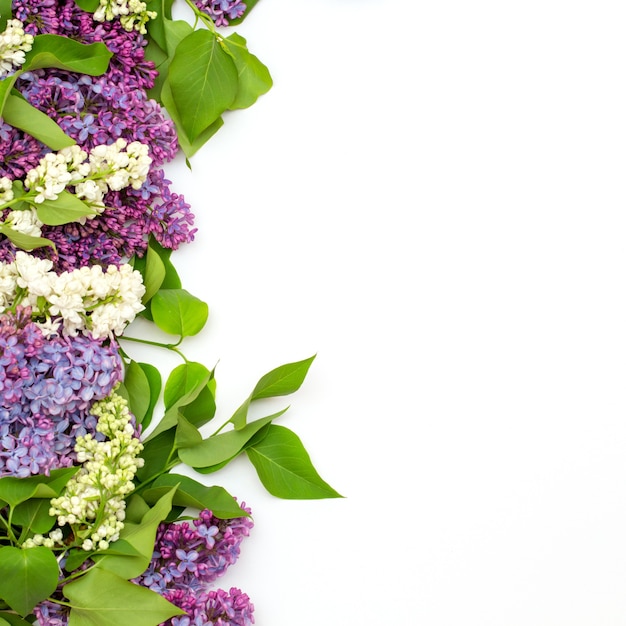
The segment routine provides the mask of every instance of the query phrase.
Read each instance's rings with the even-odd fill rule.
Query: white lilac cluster
[[[39,161],[39,165],[27,172],[24,183],[26,189],[37,192],[33,200],[37,205],[47,200],[56,200],[61,192],[68,186],[74,186],[74,194],[101,213],[104,208],[103,197],[110,190],[118,191],[128,186],[139,189],[146,180],[152,160],[148,153],[148,146],[137,141],[129,143],[120,137],[112,145],[100,145],[93,148],[89,154],[76,145],[65,148],[56,153],[48,153]]]
[[[0,205],[11,201],[14,197],[14,193],[12,187],[12,180],[5,176],[0,178]]]
[[[22,251],[18,251],[12,263],[0,263],[0,313],[17,304],[31,307],[34,320],[47,337],[59,332],[61,328],[66,335],[75,336],[80,332],[88,332],[95,338],[105,338],[115,334],[119,335],[144,307],[141,300],[145,292],[141,274],[126,263],[119,267],[111,265],[105,270],[99,265],[84,267],[57,274],[52,270],[52,261],[37,258]]]
[[[153,11],[148,11],[146,3],[140,0],[100,0],[100,5],[96,10],[93,16],[94,20],[101,22],[106,21],[110,21],[118,17],[125,30],[130,31],[135,30],[142,34],[146,34],[146,25],[149,20],[155,18],[157,13]]]
[[[25,53],[32,49],[34,38],[32,35],[25,33],[22,22],[16,19],[11,19],[7,21],[6,29],[0,35],[0,79],[4,78],[12,73],[25,62]]]
[[[107,438],[103,441],[97,441],[90,433],[78,438],[75,447],[77,459],[83,465],[75,476],[67,483],[63,495],[50,501],[50,515],[57,518],[57,523],[61,528],[68,524],[72,529],[74,538],[84,550],[106,550],[111,542],[116,541],[124,525],[125,513],[125,498],[134,488],[133,480],[138,468],[143,466],[143,459],[138,456],[144,447],[135,434],[127,401],[114,392],[111,396],[94,404],[90,412],[98,418],[97,430]],[[37,535],[23,546],[45,545],[52,547],[63,543],[63,532],[58,528],[47,536]]]

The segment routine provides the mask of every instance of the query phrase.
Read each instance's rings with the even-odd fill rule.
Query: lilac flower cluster
[[[247,7],[246,4],[238,0],[194,0],[194,3],[199,10],[209,15],[214,22],[216,26],[228,26],[231,20],[237,19],[243,15]]]
[[[74,444],[77,436],[95,432],[97,420],[88,413],[94,401],[107,397],[122,377],[122,361],[115,344],[94,339],[85,335],[69,338],[59,335],[46,339],[40,329],[31,321],[29,308],[17,307],[17,312],[0,315],[0,476],[10,475],[20,477],[43,473],[48,474],[51,469],[70,466],[75,462]]]
[[[139,190],[130,189],[105,194],[104,203],[109,210],[84,224],[75,223],[44,228],[41,235],[54,242],[56,249],[44,248],[34,251],[33,255],[50,257],[61,272],[94,263],[119,265],[134,255],[143,256],[151,235],[164,247],[174,249],[194,239],[193,215],[183,196],[173,192],[160,166],[174,158],[179,149],[174,124],[165,115],[160,105],[146,94],[157,74],[153,64],[145,60],[144,51],[146,40],[139,33],[126,31],[117,20],[101,23],[94,22],[92,16],[78,8],[72,0],[47,0],[37,3],[26,0],[13,0],[13,14],[24,22],[26,31],[33,34],[48,33],[69,36],[84,43],[103,42],[114,54],[108,71],[98,78],[55,69],[36,70],[22,74],[16,86],[29,102],[52,119],[87,152],[98,144],[111,144],[121,137],[128,142],[139,141],[149,146],[153,165],[148,179]],[[12,180],[23,177],[49,149],[25,133],[0,121],[0,153],[4,157],[0,165],[0,177],[5,176]],[[0,260],[7,262],[13,259],[16,249],[8,239],[0,238]]]
[[[251,518],[219,519],[208,510],[203,510],[192,523],[161,523],[157,531],[153,559],[145,572],[134,581],[155,591],[186,612],[186,616],[173,618],[164,624],[168,626],[187,626],[227,624],[234,626],[248,626],[254,622],[252,615],[253,607],[247,595],[231,588],[230,595],[222,591],[209,591],[209,586],[238,560],[242,539],[247,536],[253,525]],[[242,509],[250,513],[244,502]]]

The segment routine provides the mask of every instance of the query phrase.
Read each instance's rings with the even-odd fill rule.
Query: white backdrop
[[[217,363],[218,420],[228,418],[265,372],[283,363],[318,354],[302,389],[284,401],[292,406],[280,422],[301,436],[319,473],[346,498],[326,501],[281,501],[266,494],[244,458],[211,478],[251,505],[256,524],[238,562],[220,583],[240,587],[254,599],[257,626],[376,626],[386,624],[433,626],[626,626],[626,479],[624,170],[626,150],[624,2],[506,1],[262,0],[237,30],[272,71],[275,87],[249,110],[237,112],[193,160],[191,173],[179,159],[167,172],[197,213],[198,238],[174,257],[186,288],[210,303],[210,324],[185,352],[210,367]]]

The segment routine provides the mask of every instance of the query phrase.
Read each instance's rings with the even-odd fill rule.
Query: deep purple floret
[[[199,10],[207,14],[214,22],[216,26],[228,26],[231,20],[241,17],[247,8],[246,4],[238,0],[194,0],[194,3]]]
[[[107,397],[122,378],[122,361],[116,345],[107,341],[97,340],[85,335],[70,337],[59,335],[47,338],[30,318],[30,309],[18,307],[17,312],[0,315],[0,445],[0,476],[11,475],[21,477],[42,473],[47,474],[53,469],[72,465],[75,460],[74,445],[78,436],[88,433],[95,434],[96,418],[88,413],[93,402]]]

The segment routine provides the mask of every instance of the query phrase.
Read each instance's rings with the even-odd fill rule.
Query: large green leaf
[[[37,604],[49,596],[57,588],[59,577],[59,569],[54,553],[49,549],[42,546],[25,549],[9,546],[0,547],[0,597],[21,616],[27,616]]]
[[[68,136],[54,120],[44,113],[40,111],[20,96],[9,94],[6,99],[2,113],[5,122],[14,127],[24,131],[56,151],[75,144],[75,140]]]
[[[199,29],[184,38],[178,45],[169,68],[169,81],[174,101],[184,130],[191,143],[226,111],[235,99],[238,87],[238,72],[232,58],[221,46],[215,33],[205,29]]]
[[[132,359],[125,369],[124,385],[128,394],[129,402],[129,407],[136,419],[138,423],[142,423],[152,403],[152,395],[150,382],[145,370],[140,364]]]
[[[232,56],[238,72],[238,88],[237,95],[229,109],[240,109],[249,107],[257,100],[259,96],[267,92],[272,87],[273,83],[269,70],[255,55],[251,54],[247,48],[245,39],[235,32],[223,40],[223,44]]]
[[[132,624],[132,626],[156,626],[174,616],[185,614],[182,610],[167,601],[159,594],[145,587],[129,582],[111,571],[95,568],[64,587],[64,593],[72,605],[68,626],[118,626]]]
[[[10,626],[31,626],[31,623],[23,619],[16,614],[2,611],[4,612],[0,612],[0,617],[3,621],[0,621],[0,625],[7,624]]]
[[[272,495],[286,499],[318,499],[343,497],[321,478],[315,469],[300,439],[291,431],[285,427],[272,424],[264,438],[259,442],[247,448],[246,453],[254,466],[263,485]]]

